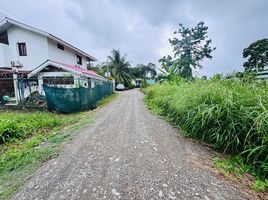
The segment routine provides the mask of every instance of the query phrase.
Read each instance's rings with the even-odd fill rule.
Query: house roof
[[[87,57],[91,60],[93,61],[97,61],[97,59],[81,50],[68,43],[61,39],[49,33],[33,27],[29,25],[22,23],[10,18],[6,17],[0,21],[0,33],[5,31],[6,30],[12,25],[14,25],[30,31],[41,35],[51,39],[64,45],[74,50],[80,54],[81,54]]]
[[[52,61],[52,62],[66,67],[73,70],[83,73],[88,75],[102,77],[99,75],[95,72],[94,71],[81,68],[67,64],[61,63],[56,61]]]
[[[94,71],[81,68],[67,64],[55,61],[49,60],[48,60],[36,68],[30,73],[28,75],[29,78],[33,77],[41,71],[48,66],[53,66],[57,68],[60,68],[64,70],[73,74],[75,74],[81,76],[87,77],[100,80],[106,80],[105,78],[99,75],[95,72]]]

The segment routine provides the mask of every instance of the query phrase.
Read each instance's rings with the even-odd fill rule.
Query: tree
[[[107,57],[108,59],[107,65],[103,67],[108,67],[108,68],[111,73],[111,75],[115,80],[118,85],[118,83],[122,83],[126,86],[128,86],[131,84],[132,76],[131,70],[130,68],[130,64],[126,59],[126,55],[122,56],[121,55],[119,50],[112,49],[114,50],[111,51],[112,55]]]
[[[92,66],[91,70],[92,70],[98,74],[102,76],[104,76],[106,71],[108,70],[103,66],[105,65],[101,65],[97,64],[96,66]]]
[[[177,71],[182,77],[187,78],[192,78],[192,68],[201,68],[203,67],[200,62],[207,58],[212,58],[211,54],[216,48],[211,46],[212,39],[208,39],[207,32],[208,28],[203,22],[199,22],[194,28],[187,28],[180,24],[179,25],[179,30],[174,32],[175,37],[168,40],[173,48],[174,56],[173,60],[170,56],[160,59],[160,62],[172,65],[175,63],[178,69]]]
[[[152,63],[148,63],[147,65],[142,64],[138,64],[136,67],[132,68],[131,67],[132,73],[134,78],[139,78],[146,79],[149,73],[150,73],[151,77],[152,78],[154,79],[157,73],[156,70],[156,65]]]
[[[174,61],[172,57],[169,55],[167,56],[165,56],[159,59],[160,64],[161,62],[162,69],[164,65],[166,67],[171,67],[169,66],[173,65]]]
[[[146,67],[145,65],[145,71],[148,75],[149,72],[151,74],[151,78],[154,79],[157,74],[156,68],[157,68],[155,64],[153,63],[148,63]]]
[[[245,58],[248,60],[243,64],[245,71],[258,71],[259,69],[263,69],[267,64],[268,66],[268,39],[266,38],[263,39],[255,42],[254,42],[248,47],[243,50],[243,58]]]
[[[202,80],[207,80],[208,79],[207,76],[203,75],[202,78]]]

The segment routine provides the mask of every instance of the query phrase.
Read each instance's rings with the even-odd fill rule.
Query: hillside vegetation
[[[240,80],[226,80],[201,80],[189,82],[185,81],[181,81],[177,84],[164,83],[153,86],[146,89],[146,93],[145,100],[150,108],[155,112],[168,118],[171,122],[180,127],[186,136],[196,138],[212,145],[217,150],[233,155],[240,155],[243,163],[248,164],[253,172],[258,176],[264,178],[268,178],[268,110],[268,87],[265,83],[253,82],[244,82]]]

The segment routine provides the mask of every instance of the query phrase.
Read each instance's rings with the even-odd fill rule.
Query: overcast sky
[[[196,25],[200,21],[204,21],[209,27],[209,36],[212,40],[212,45],[217,48],[213,55],[213,59],[204,61],[204,70],[196,73],[199,75],[211,75],[215,73],[227,73],[236,70],[242,70],[242,50],[252,42],[256,40],[268,37],[268,0],[224,0],[220,1],[210,0],[94,0],[0,0],[0,12],[10,17],[49,32],[57,36],[96,57],[100,61],[105,61],[107,56],[113,48],[119,48],[122,53],[127,53],[127,56],[133,65],[140,63],[144,63],[152,62],[159,65],[158,61],[159,57],[173,53],[167,38],[173,38],[173,32],[178,28],[178,24],[181,23],[189,27]]]

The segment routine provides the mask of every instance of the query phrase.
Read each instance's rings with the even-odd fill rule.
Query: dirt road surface
[[[139,90],[123,91],[116,100],[96,112],[95,120],[85,128],[81,129],[75,139],[65,146],[59,156],[46,162],[24,185],[19,193],[12,198],[29,200],[34,199],[52,200],[71,199],[122,199],[126,200],[137,199],[206,199],[232,200],[247,199],[240,188],[218,177],[200,161],[211,159],[211,151],[204,146],[181,137],[178,130],[162,119],[153,115],[148,111],[143,102],[143,95]]]

